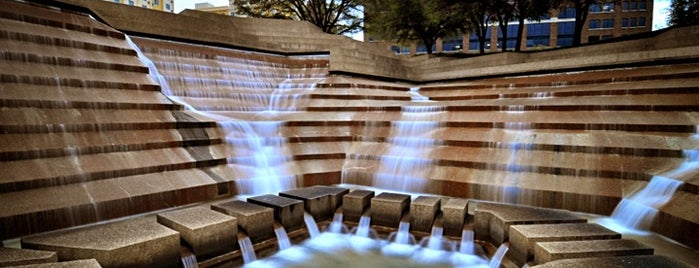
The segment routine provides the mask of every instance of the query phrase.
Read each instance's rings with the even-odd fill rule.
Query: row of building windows
[[[631,18],[622,18],[621,23],[621,28],[625,28],[646,27],[646,17],[633,17]],[[589,29],[610,29],[614,28],[614,18],[604,19],[603,20],[595,19],[589,21]]]
[[[644,1],[631,1],[629,2],[625,1],[621,3],[622,9],[622,11],[642,11],[646,10],[647,6],[646,2]]]

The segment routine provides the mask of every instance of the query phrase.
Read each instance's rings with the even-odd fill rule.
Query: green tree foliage
[[[363,20],[361,6],[359,0],[247,0],[243,1],[234,1],[233,8],[239,14],[254,17],[288,19],[309,21],[327,33],[338,34],[353,33],[362,29]]]
[[[670,8],[671,13],[668,19],[668,24],[672,26],[678,26],[699,25],[699,1],[695,0],[672,0]]]
[[[511,0],[493,0],[492,3],[493,3],[492,8],[493,19],[498,22],[499,29],[502,35],[502,51],[507,51],[508,28],[509,22],[513,20],[516,16],[516,5],[515,1]]]
[[[366,1],[367,9],[372,10],[371,14],[366,18],[369,29],[372,33],[380,33],[382,39],[400,42],[410,42],[419,41],[426,46],[428,55],[432,53],[432,47],[438,39],[457,33],[462,17],[454,7],[443,0],[403,0],[399,1],[389,0],[372,0]]]
[[[468,32],[475,33],[479,41],[480,53],[484,55],[486,42],[490,38],[486,36],[490,21],[493,21],[496,14],[492,11],[496,10],[494,0],[446,0],[450,5],[454,5],[455,9],[462,15],[459,17],[460,27],[463,32]]]

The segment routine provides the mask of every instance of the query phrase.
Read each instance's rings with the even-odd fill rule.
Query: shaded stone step
[[[183,170],[169,171],[75,184],[0,194],[0,227],[0,240],[65,228],[173,207],[211,200],[232,194],[231,181],[219,177],[213,178],[200,169],[185,169]]]
[[[12,83],[0,85],[0,97],[1,105],[7,107],[30,107],[55,109],[62,108],[81,108],[104,109],[130,109],[179,110],[180,106],[175,104],[159,92],[151,91],[125,90],[118,89],[90,88],[64,87],[20,84]]]
[[[280,196],[302,200],[304,203],[304,210],[313,216],[316,221],[320,221],[330,219],[332,218],[336,210],[342,207],[344,196],[349,193],[349,189],[339,187],[320,185],[314,185],[314,186],[284,191],[279,193]]]
[[[163,267],[178,267],[180,258],[180,236],[177,232],[157,223],[154,217],[145,217],[105,224],[38,236],[22,238],[22,247],[33,249],[55,251],[60,261],[87,259],[95,259],[101,264],[108,267],[147,266],[153,265]]]
[[[257,243],[274,237],[274,223],[275,217],[273,208],[262,206],[238,200],[237,200],[211,205],[211,209],[237,218],[239,230],[241,230],[248,236],[249,236],[253,243]]]
[[[136,151],[177,147],[212,145],[223,143],[215,128],[200,129],[192,128],[190,132],[201,132],[197,135],[187,135],[180,132],[187,132],[188,129],[163,129],[116,131],[74,132],[35,134],[6,134],[0,135],[0,142],[3,146],[0,150],[0,160],[5,161],[10,161],[60,157],[104,153]]]
[[[498,245],[511,240],[512,230],[510,227],[514,225],[550,223],[585,223],[587,220],[568,211],[516,205],[482,202],[469,202],[469,205],[474,205],[474,231],[477,239],[486,240]]]
[[[618,256],[631,255],[653,255],[653,248],[645,246],[635,240],[623,239],[612,239],[610,240],[595,240],[573,241],[545,242],[536,242],[534,250],[534,262],[541,264],[551,261],[563,259]]]
[[[410,225],[411,230],[428,233],[432,230],[434,221],[441,212],[441,197],[427,196],[419,196],[411,201],[409,210],[411,218]]]
[[[197,154],[192,154],[196,149],[216,151],[216,147],[208,147],[201,148],[183,148],[179,147],[138,151],[103,153],[88,155],[72,155],[47,159],[37,159],[6,162],[0,162],[0,169],[8,170],[0,178],[0,193],[84,182],[150,173],[156,173],[171,170],[188,169],[197,167],[212,166],[226,163],[225,156],[217,156]],[[51,168],[45,168],[48,160],[51,164]]]
[[[356,189],[343,196],[343,217],[345,221],[358,222],[361,217],[364,213],[371,205],[371,201],[375,195],[374,191]]]
[[[25,266],[20,267],[27,268],[100,268],[102,267],[99,262],[95,259],[84,259],[82,260],[78,260],[61,262],[51,263],[37,264],[33,264]]]
[[[149,71],[147,67],[140,65],[130,65],[113,62],[107,62],[84,59],[77,60],[72,58],[29,53],[25,52],[2,51],[0,54],[0,58],[9,61],[15,61],[17,63],[28,63],[41,65],[60,66],[60,68],[69,67],[94,69],[109,70],[123,72],[131,72],[148,74]]]
[[[695,267],[694,266],[666,256],[656,255],[650,256],[625,256],[613,257],[591,258],[566,259],[549,262],[541,265],[533,266],[538,268],[569,267],[575,268],[600,267],[613,267],[644,268],[668,267],[685,268]]]
[[[157,222],[179,232],[183,242],[189,246],[197,257],[198,260],[202,260],[238,249],[237,236],[238,223],[236,218],[212,210],[204,207],[192,207],[157,214]]]
[[[468,199],[454,198],[450,198],[445,202],[443,202],[441,209],[443,215],[444,223],[443,221],[444,230],[444,234],[457,237],[462,235],[462,233],[464,226],[468,221],[467,217],[469,217],[468,212],[468,205],[469,201]]]
[[[274,209],[274,219],[280,223],[288,231],[298,230],[304,226],[304,202],[300,200],[286,197],[269,194],[246,198],[248,203],[249,203],[267,207]]]
[[[7,76],[21,77],[25,76],[34,77],[46,77],[55,81],[57,76],[64,81],[83,81],[84,85],[79,86],[94,84],[107,84],[122,85],[124,84],[149,85],[153,87],[159,86],[148,76],[147,72],[117,71],[105,69],[87,68],[76,66],[57,66],[46,64],[37,64],[29,62],[23,62],[17,61],[10,65],[0,65],[0,72],[3,76],[3,82],[13,82],[12,80],[4,79]],[[91,83],[89,79],[98,79]],[[143,67],[138,66],[139,70]],[[23,80],[16,79],[18,82]],[[71,86],[76,84],[67,84]],[[94,87],[100,87],[95,85]]]
[[[120,39],[124,39],[124,34],[113,29],[98,23],[84,14],[64,9],[60,10],[56,10],[49,7],[44,7],[35,5],[31,6],[10,1],[2,2],[3,11],[0,14],[0,18],[11,19],[44,26],[53,27],[99,35]],[[12,12],[7,11],[12,9]]]
[[[20,249],[0,247],[0,267],[15,266],[35,264],[57,262],[58,258],[56,252],[50,251],[37,250],[25,249]]]
[[[535,253],[535,245],[539,242],[567,241],[584,240],[615,239],[620,239],[622,235],[597,224],[577,223],[537,224],[519,225],[512,225],[509,227],[510,249],[508,253],[511,258],[516,264],[521,265],[533,258]]]
[[[393,228],[398,228],[400,221],[404,214],[408,212],[411,204],[411,195],[385,192],[377,195],[371,198],[371,223],[374,225],[378,225]]]
[[[129,68],[140,67],[137,69],[146,68],[142,70],[148,73],[148,69],[141,62],[135,54],[125,54],[111,53],[103,51],[78,48],[60,47],[25,41],[0,38],[0,45],[4,46],[4,53],[14,54],[18,53],[24,57],[35,57],[35,59],[26,58],[37,63],[50,63],[48,62],[36,62],[40,59],[46,61],[44,58],[62,59],[62,61],[57,63],[63,65],[76,61],[74,59],[68,60],[63,59],[67,56],[77,56],[93,64],[103,65],[103,67],[116,66],[121,66]],[[116,71],[123,70],[127,70],[117,68]],[[26,60],[21,58],[17,60]]]

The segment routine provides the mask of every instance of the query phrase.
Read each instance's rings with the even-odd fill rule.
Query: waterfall
[[[371,219],[368,215],[365,215],[361,216],[355,233],[357,236],[364,237],[369,237],[370,231],[370,223]]]
[[[611,217],[616,221],[630,228],[645,230],[649,230],[660,208],[668,202],[683,183],[684,182],[676,179],[699,170],[699,150],[689,150],[684,152],[686,160],[678,167],[663,174],[654,176],[643,189],[624,198],[617,206],[613,212]]]
[[[312,215],[308,213],[304,213],[304,220],[310,236],[312,238],[320,236],[320,232],[316,222],[315,221]]]
[[[474,233],[472,230],[463,230],[462,233],[462,237],[460,247],[460,252],[464,254],[471,254],[471,255],[475,254]]]
[[[328,231],[332,233],[341,234],[345,232],[345,227],[343,223],[343,213],[335,213],[332,221],[328,227]]]
[[[279,225],[280,226],[275,227],[274,231],[278,241],[278,245],[280,250],[282,250],[287,249],[291,247],[291,243],[286,231],[285,230],[283,226]]]
[[[402,244],[414,244],[415,242],[415,238],[409,232],[410,227],[410,223],[406,221],[402,221],[399,223],[399,227],[396,232],[392,233],[392,236],[394,236],[393,242],[395,243]],[[391,234],[389,237],[389,241],[391,240],[391,238],[390,240]]]
[[[492,268],[499,268],[501,264],[502,260],[509,249],[505,244],[501,244],[498,248],[491,259],[489,263],[489,267]]]
[[[187,255],[182,257],[181,260],[183,267],[184,268],[198,268],[198,262],[195,255],[193,254],[189,254]]]
[[[238,241],[240,248],[241,254],[245,263],[249,263],[254,261],[257,259],[255,253],[252,242],[251,241],[249,237],[245,236],[243,237],[239,237]]]

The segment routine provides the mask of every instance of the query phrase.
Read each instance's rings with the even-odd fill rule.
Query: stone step
[[[157,223],[154,217],[145,217],[121,221],[44,235],[22,238],[22,248],[56,251],[60,260],[70,260],[95,259],[102,265],[109,267],[146,266],[173,267],[179,267],[180,257],[180,234],[175,231]]]
[[[15,266],[35,264],[48,263],[54,263],[58,261],[58,258],[56,252],[39,250],[23,249],[10,248],[0,247],[0,267]]]
[[[197,206],[189,208],[180,209],[157,214],[157,222],[180,233],[180,236],[184,244],[188,245],[196,256],[198,261],[224,254],[239,248],[237,241],[237,233],[238,223],[236,218],[212,210],[206,207]]]
[[[227,163],[223,152],[216,153],[216,146],[183,148],[178,147],[137,151],[102,153],[87,155],[71,155],[63,157],[50,158],[50,168],[46,166],[49,160],[43,159],[22,160],[7,162],[0,162],[0,169],[7,170],[0,177],[0,193],[78,183],[151,173],[157,173],[170,170],[176,170],[218,165]],[[209,151],[214,151],[214,155],[205,155]],[[197,151],[205,151],[198,155]]]
[[[609,240],[595,240],[573,241],[541,242],[536,242],[534,250],[534,259],[535,263],[542,264],[551,261],[563,259],[598,257],[606,257],[632,255],[653,255],[654,250],[634,240],[624,239],[613,239]]]
[[[497,245],[501,244],[508,241],[512,241],[512,230],[511,226],[516,225],[537,224],[550,223],[554,226],[554,224],[571,223],[569,224],[578,223],[582,224],[587,222],[587,220],[569,211],[525,206],[483,202],[469,202],[469,206],[474,206],[474,230],[476,238],[489,241]]]
[[[210,176],[204,169],[183,169],[103,180],[0,194],[0,201],[3,205],[0,209],[0,240],[8,239],[30,234],[55,230],[157,210],[211,200],[232,194],[235,188],[230,179]]]
[[[51,263],[37,264],[33,264],[20,267],[25,268],[100,268],[102,267],[99,262],[95,259],[82,259],[84,260],[79,260]]]
[[[159,87],[147,73],[140,72],[118,71],[104,69],[86,68],[75,66],[59,66],[44,64],[38,64],[27,62],[15,62],[11,65],[0,65],[0,72],[3,78],[3,82],[15,83],[20,82],[26,83],[24,77],[31,77],[32,82],[39,81],[38,85],[46,85],[42,81],[47,79],[55,81],[59,80],[62,85],[74,86],[103,87],[118,88],[122,85],[126,88],[152,88]],[[70,80],[69,84],[62,83]],[[11,80],[12,76],[17,80]],[[98,79],[96,80],[87,80],[89,79]],[[4,79],[8,77],[11,79]]]
[[[587,258],[567,259],[554,261],[532,267],[542,268],[565,267],[577,268],[596,267],[643,268],[666,267],[686,268],[695,267],[695,266],[686,263],[666,256],[656,255],[649,256],[625,256],[613,257],[591,258]]]
[[[515,264],[521,265],[534,258],[536,243],[543,242],[565,241],[586,240],[615,239],[620,239],[622,235],[597,224],[579,223],[567,223],[541,224],[540,223],[524,225],[513,224],[509,226],[510,249],[508,253]]]

